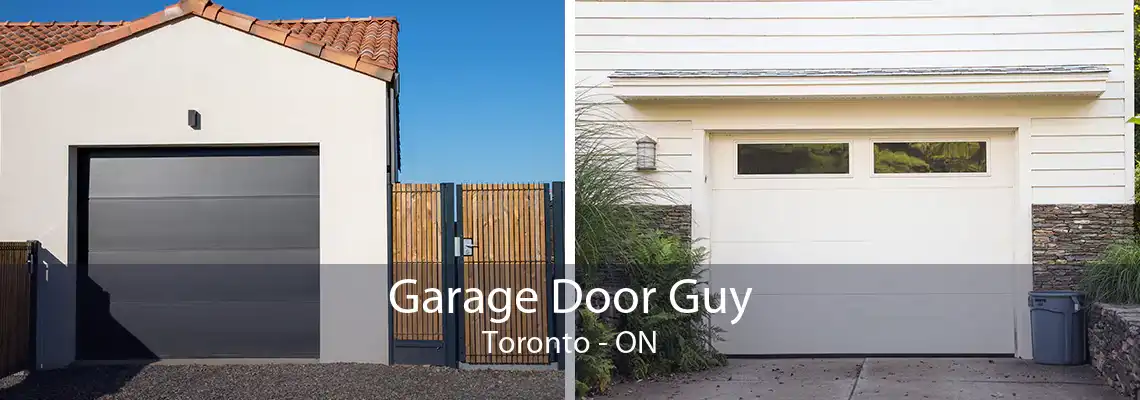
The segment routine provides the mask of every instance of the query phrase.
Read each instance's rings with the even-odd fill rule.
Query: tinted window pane
[[[875,143],[875,172],[883,174],[896,173],[971,173],[986,172],[986,142],[902,142],[900,143]]]
[[[845,174],[849,172],[849,143],[828,143],[824,144],[738,144],[738,174],[747,175],[795,174]]]

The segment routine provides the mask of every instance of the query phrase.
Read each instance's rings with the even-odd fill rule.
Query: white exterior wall
[[[75,268],[66,264],[76,256],[69,253],[69,147],[74,146],[149,145],[315,144],[320,146],[321,346],[322,361],[388,362],[386,295],[387,279],[386,108],[386,83],[328,62],[200,18],[191,17],[55,68],[0,86],[0,220],[0,240],[41,240],[51,264],[41,285],[38,354],[41,368],[62,367],[75,359]],[[187,126],[187,109],[200,110],[203,128],[197,132]]]
[[[1032,187],[1032,203],[1129,203],[1132,196],[1131,164],[1132,132],[1124,117],[1132,115],[1132,4],[1122,0],[1065,1],[1061,0],[925,0],[853,1],[660,1],[619,2],[579,1],[576,5],[576,79],[579,89],[591,88],[592,101],[615,101],[607,96],[609,73],[619,69],[741,69],[903,67],[948,67],[1095,64],[1111,68],[1107,92],[1094,101],[971,100],[947,102],[904,100],[894,102],[813,104],[777,102],[748,105],[617,106],[633,121],[646,122],[642,129],[659,141],[660,162],[668,165],[660,175],[684,202],[698,201],[691,190],[705,186],[699,173],[704,130],[824,127],[849,128],[893,126],[912,129],[922,126],[998,125],[1018,128],[1025,140],[1028,182]]]
[[[1032,290],[1031,204],[1127,204],[1133,202],[1133,130],[1126,120],[1133,114],[1132,3],[1121,0],[1094,0],[1079,2],[1060,0],[727,1],[648,1],[622,2],[578,0],[575,13],[575,61],[577,88],[589,92],[589,102],[607,103],[623,119],[658,141],[658,172],[651,173],[669,189],[676,203],[693,205],[693,238],[712,240],[712,158],[730,156],[711,152],[711,139],[718,133],[753,131],[787,134],[798,132],[883,131],[918,134],[935,129],[979,129],[1014,133],[1015,192],[1014,241],[1016,272],[1015,294]],[[833,101],[684,101],[626,104],[609,95],[612,87],[607,76],[618,69],[723,69],[968,67],[1090,64],[1110,67],[1107,91],[1096,99],[1059,97],[922,99],[893,98]],[[1030,358],[1028,310],[1019,296],[1013,307],[1017,307],[1017,356]],[[633,137],[625,144],[632,151]]]

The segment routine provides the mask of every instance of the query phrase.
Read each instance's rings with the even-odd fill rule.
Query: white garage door
[[[716,324],[727,330],[719,349],[729,355],[797,354],[1013,354],[1016,298],[1024,303],[1024,294],[1014,296],[1013,242],[1015,147],[1012,133],[960,133],[787,135],[765,134],[716,135],[711,142],[712,225],[710,282],[714,288],[754,288],[745,316],[732,326],[733,312],[713,318]]]

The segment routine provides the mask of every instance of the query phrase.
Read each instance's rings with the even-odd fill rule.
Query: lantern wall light
[[[644,136],[636,141],[637,156],[636,163],[636,169],[642,171],[647,171],[656,170],[656,148],[657,142],[648,136]]]

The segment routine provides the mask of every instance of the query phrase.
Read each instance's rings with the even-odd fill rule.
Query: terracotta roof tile
[[[298,36],[291,35],[286,37],[284,44],[297,50],[319,57],[324,45]]]
[[[322,59],[342,65],[348,68],[355,69],[360,56],[356,53],[350,53],[343,51],[337,50],[326,45],[322,50],[320,56]]]
[[[265,22],[258,21],[251,26],[250,33],[251,33],[260,37],[283,45],[290,32],[286,29],[280,28],[263,23]]]
[[[229,26],[244,32],[248,32],[256,18],[246,15],[234,12],[227,9],[223,9],[217,13],[215,21]]]
[[[334,49],[359,55],[363,59],[394,69],[396,64],[397,48],[396,44],[398,28],[395,18],[348,18],[332,20],[322,18],[316,19],[261,21],[267,24],[283,28]]]
[[[195,14],[210,20],[215,20],[217,15],[221,11],[222,7],[216,4],[211,3],[207,3],[207,5],[200,14]]]
[[[96,48],[116,42],[125,38],[131,34],[131,30],[129,26],[124,25],[98,33],[91,39],[93,48]]]
[[[107,31],[126,24],[121,22],[94,23],[90,24],[53,22],[45,23],[15,23],[5,22],[0,25],[0,69],[25,62],[36,55],[58,50],[67,44],[94,37],[98,33]]]
[[[81,56],[172,20],[191,15],[207,19],[279,44],[285,45],[342,66],[385,80],[390,80],[397,66],[397,42],[398,24],[394,18],[377,18],[309,19],[265,21],[229,10],[208,0],[182,0],[162,10],[134,21],[96,22],[0,22],[0,84]]]

